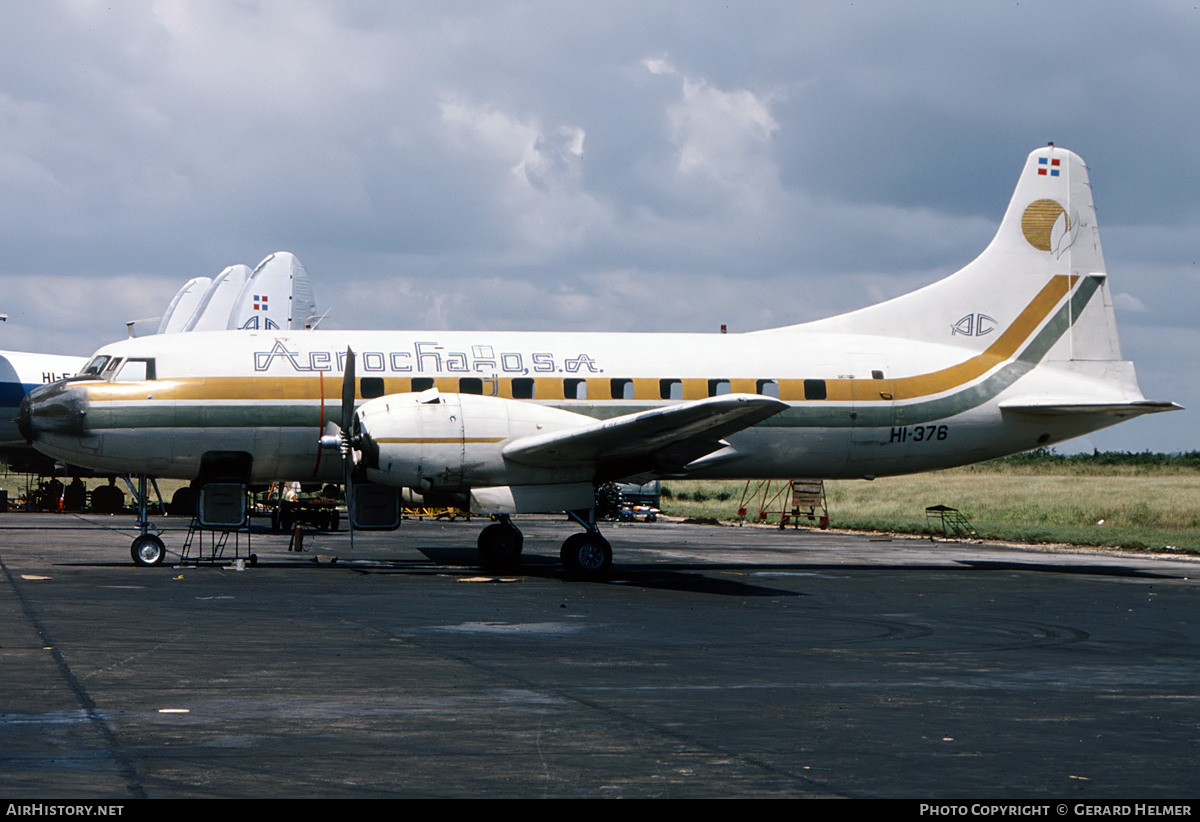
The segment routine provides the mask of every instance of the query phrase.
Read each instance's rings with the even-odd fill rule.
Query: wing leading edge
[[[595,466],[601,478],[627,477],[649,471],[657,473],[679,473],[689,463],[727,446],[723,438],[771,417],[788,407],[787,403],[766,396],[743,394],[728,394],[634,413],[570,429],[521,438],[505,446],[502,453],[506,460],[535,467],[553,468]]]

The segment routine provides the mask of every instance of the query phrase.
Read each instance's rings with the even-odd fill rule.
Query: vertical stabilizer
[[[172,299],[166,311],[159,322],[156,333],[174,333],[183,331],[201,304],[208,289],[212,283],[212,279],[207,277],[198,277],[191,279],[182,286]]]
[[[303,329],[308,319],[317,312],[310,280],[302,263],[291,253],[282,251],[271,254],[260,263],[246,282],[233,312],[229,315],[227,325],[228,329],[296,330]]]
[[[1065,305],[1070,330],[1064,333],[1046,357],[1051,360],[1076,359],[1121,360],[1087,166],[1077,154],[1051,145],[1033,151],[1026,160],[1012,198],[994,239],[974,261],[945,279],[885,303],[806,325],[811,330],[880,335],[946,344],[974,352],[986,350],[1003,332],[1016,324],[1043,323]]]
[[[225,268],[212,282],[195,312],[183,330],[192,331],[218,330],[226,327],[230,314],[236,307],[236,301],[245,284],[251,276],[251,269],[242,263]]]

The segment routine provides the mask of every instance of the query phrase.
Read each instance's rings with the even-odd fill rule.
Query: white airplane
[[[77,374],[87,362],[87,358],[0,350],[0,460],[17,470],[45,469],[52,461],[32,449],[18,430],[17,419],[20,404],[25,395],[35,388]]]
[[[1065,440],[1142,414],[1177,409],[1175,403],[1146,401],[1137,385],[1132,364],[1121,357],[1087,169],[1078,156],[1053,144],[1030,153],[996,237],[977,259],[942,281],[884,303],[817,322],[743,334],[345,331],[172,335],[121,341],[99,349],[81,377],[33,391],[21,409],[21,428],[39,451],[105,471],[258,483],[279,479],[336,481],[344,472],[353,480],[351,522],[370,520],[356,511],[359,492],[406,488],[429,499],[453,499],[501,516],[479,536],[484,564],[508,566],[517,561],[522,537],[507,515],[564,509],[585,527],[562,546],[563,563],[575,574],[601,577],[611,564],[611,549],[589,514],[597,481],[650,478],[870,478],[972,463]],[[136,561],[161,561],[162,544],[144,532],[132,546]]]

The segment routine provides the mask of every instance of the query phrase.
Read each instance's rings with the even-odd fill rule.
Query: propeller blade
[[[342,386],[341,425],[343,432],[349,432],[353,421],[355,393],[355,356],[353,350],[347,347],[343,382]]]
[[[344,487],[346,495],[350,538],[350,548],[353,553],[354,547],[354,520],[355,516],[353,482],[353,448],[351,442],[355,394],[355,356],[352,348],[347,347],[342,388],[341,419],[342,454]]]

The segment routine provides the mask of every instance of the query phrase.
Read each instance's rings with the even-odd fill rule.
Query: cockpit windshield
[[[107,381],[143,381],[156,379],[155,359],[151,358],[125,358],[109,355],[97,355],[90,361],[85,366],[73,379],[99,379]]]
[[[100,377],[105,367],[112,357],[106,355],[98,355],[88,362],[78,375],[82,377],[88,376],[95,377]]]

